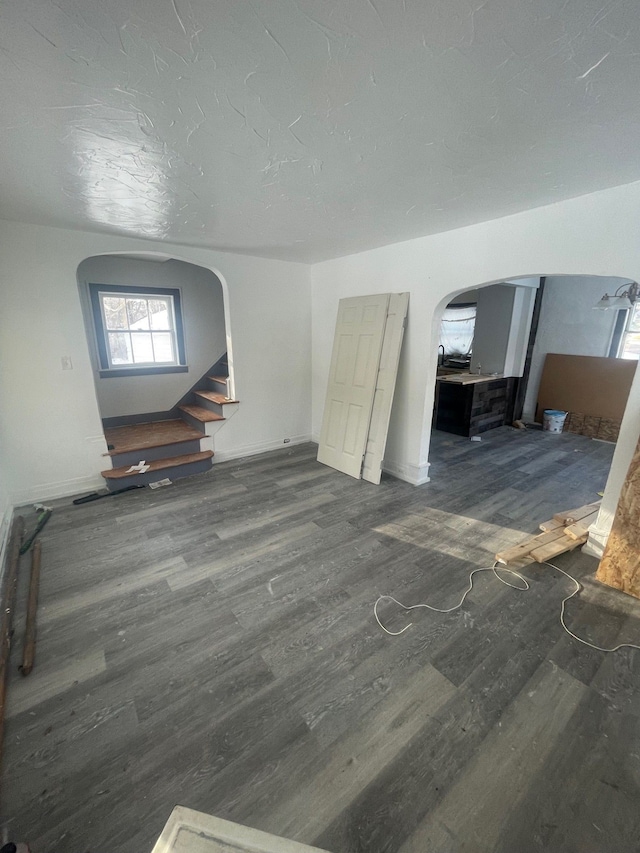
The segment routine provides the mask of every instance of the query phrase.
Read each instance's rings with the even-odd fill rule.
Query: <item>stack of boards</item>
[[[518,545],[496,554],[496,562],[512,568],[521,568],[535,561],[541,563],[580,546],[586,542],[590,525],[595,522],[600,506],[600,500],[578,508],[557,513],[550,520],[539,524],[542,533]]]

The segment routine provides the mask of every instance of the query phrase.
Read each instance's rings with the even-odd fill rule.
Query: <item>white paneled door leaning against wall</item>
[[[340,299],[318,454],[319,461],[358,479],[363,476],[372,482],[379,482],[408,303],[408,294],[387,294]]]

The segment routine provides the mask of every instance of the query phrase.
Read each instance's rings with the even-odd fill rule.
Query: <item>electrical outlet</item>
[[[62,356],[61,359],[62,370],[69,370],[73,369],[72,360],[70,356]]]
[[[290,439],[289,438],[285,438],[283,443],[285,444],[290,443]]]

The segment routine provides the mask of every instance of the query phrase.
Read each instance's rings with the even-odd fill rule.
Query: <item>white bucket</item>
[[[543,430],[553,434],[558,434],[562,433],[566,417],[568,413],[564,411],[556,410],[544,410],[543,415]]]

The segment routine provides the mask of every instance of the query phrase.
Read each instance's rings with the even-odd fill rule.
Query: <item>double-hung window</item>
[[[89,288],[97,340],[101,376],[117,376],[141,374],[186,371],[180,293],[178,289],[161,289],[90,284]]]

